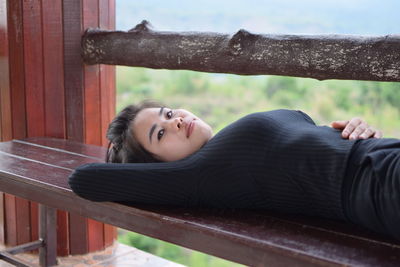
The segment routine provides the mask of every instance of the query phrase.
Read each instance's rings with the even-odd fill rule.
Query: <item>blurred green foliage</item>
[[[244,265],[235,263],[219,258],[196,251],[184,248],[170,243],[155,239],[132,232],[128,232],[123,230],[120,231],[118,240],[122,243],[128,245],[133,246],[137,248],[152,254],[187,266],[194,267],[239,267]]]
[[[350,81],[335,80],[319,81],[313,79],[278,76],[243,76],[224,74],[214,74],[186,71],[156,70],[140,68],[117,67],[117,111],[129,104],[136,103],[145,99],[155,99],[172,108],[186,108],[210,124],[216,132],[230,123],[244,115],[253,112],[281,108],[298,109],[302,110],[311,116],[317,124],[328,124],[334,120],[348,119],[357,116],[362,117],[371,125],[383,131],[386,137],[400,137],[400,83],[388,82]]]
[[[159,101],[172,108],[184,108],[194,113],[212,126],[215,133],[233,121],[249,113],[281,108],[296,109],[302,110],[311,116],[317,124],[329,125],[331,121],[349,119],[356,116],[361,117],[376,128],[383,130],[385,137],[393,137],[400,138],[400,83],[384,82],[350,81],[333,80],[319,81],[311,79],[276,76],[242,76],[222,74],[213,74],[185,71],[155,70],[140,68],[117,67],[117,112],[130,103],[137,103],[145,99],[153,99]],[[119,241],[170,260],[189,266],[242,266],[237,264],[161,241],[130,232],[125,232],[119,236]]]

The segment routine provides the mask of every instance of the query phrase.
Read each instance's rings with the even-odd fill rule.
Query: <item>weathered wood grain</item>
[[[27,0],[23,2],[23,26],[24,60],[25,90],[26,96],[25,101],[26,105],[27,127],[27,136],[45,136],[45,112],[44,89],[44,75],[43,40],[42,8],[40,0]]]
[[[0,140],[4,141],[12,139],[11,105],[11,99],[9,64],[8,30],[7,27],[8,24],[7,19],[7,8],[6,1],[2,0],[4,1],[0,1]],[[3,236],[0,229],[0,242]],[[0,206],[0,214],[2,209]],[[0,224],[2,219],[0,218]]]
[[[69,153],[81,155],[91,158],[99,160],[104,161],[106,154],[107,148],[92,145],[88,145],[82,146],[82,143],[76,141],[60,139],[56,138],[40,137],[30,137],[23,140],[14,140],[14,143],[21,143],[29,145],[34,146],[44,147],[45,149],[54,150],[61,150],[65,153]]]
[[[81,4],[82,0],[72,0],[68,1],[63,1],[63,41],[64,53],[64,80],[65,96],[66,114],[67,139],[83,142],[84,140],[84,112],[83,108],[84,96],[83,68],[80,57],[78,53],[79,49],[79,39],[81,34],[82,12]]]
[[[373,37],[342,35],[288,35],[254,34],[244,30],[240,30],[233,35],[203,32],[175,32],[155,31],[151,29],[147,21],[144,21],[128,32],[93,29],[87,29],[82,39],[82,52],[85,63],[90,64],[102,63],[107,64],[145,67],[157,69],[183,69],[208,72],[230,73],[244,75],[258,75],[263,74],[308,77],[320,80],[331,79],[369,80],[382,81],[400,81],[400,35],[390,35]]]
[[[7,20],[7,3],[5,0],[1,0],[0,3],[0,140],[4,141],[12,139],[11,107],[10,95],[11,91],[10,89],[9,62],[8,31],[7,27],[8,23]],[[5,208],[4,193],[0,191],[0,243],[5,243]]]
[[[25,87],[26,78],[24,74],[23,76],[25,63],[24,52],[23,21],[23,5],[22,0],[17,0],[13,1],[7,1],[8,25],[9,51],[10,86],[11,90],[12,128],[12,138],[25,138],[27,135],[27,121],[25,99],[26,98]]]
[[[45,135],[48,136],[60,138],[66,138],[65,115],[65,101],[64,78],[64,63],[63,42],[62,29],[63,31],[62,10],[62,0],[42,0],[42,6],[46,8],[42,11],[43,31],[43,39],[44,89],[45,111]]]

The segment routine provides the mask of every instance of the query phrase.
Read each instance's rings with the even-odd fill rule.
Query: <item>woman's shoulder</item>
[[[302,128],[302,124],[307,125],[314,124],[310,117],[301,111],[285,109],[277,109],[279,110],[274,110],[251,113],[230,124],[217,133],[217,135],[212,139],[237,139],[235,140],[243,139],[267,137],[270,138],[281,131],[286,131],[293,129]]]
[[[281,122],[295,122],[297,123],[302,122],[306,122],[310,123],[315,124],[311,117],[302,111],[298,110],[282,109],[278,109],[274,110],[266,111],[252,113],[245,116],[238,120],[252,121],[253,120],[257,121],[258,120],[267,120],[267,121],[280,123]]]

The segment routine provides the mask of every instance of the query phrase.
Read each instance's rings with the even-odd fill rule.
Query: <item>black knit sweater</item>
[[[277,110],[247,115],[223,129],[198,151],[187,158],[175,162],[153,163],[132,163],[122,164],[96,163],[79,166],[69,178],[69,183],[73,191],[80,196],[95,201],[110,201],[192,207],[201,207],[266,209],[289,213],[298,213],[338,219],[345,219],[341,194],[347,161],[354,142],[341,138],[340,131],[324,126],[317,126],[304,112],[287,110]]]

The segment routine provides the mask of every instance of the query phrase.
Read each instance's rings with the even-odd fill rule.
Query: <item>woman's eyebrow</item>
[[[155,124],[157,123],[153,124],[149,132],[149,140],[151,144],[152,141],[152,136],[155,129],[157,125]],[[164,107],[161,107],[159,113],[159,115],[160,117],[163,113]]]

